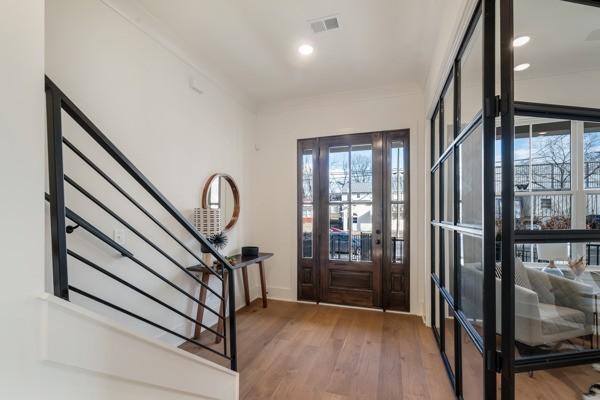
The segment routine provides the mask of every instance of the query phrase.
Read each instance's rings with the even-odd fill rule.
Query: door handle
[[[377,239],[375,243],[378,245],[382,244],[381,243],[381,240],[379,239]]]

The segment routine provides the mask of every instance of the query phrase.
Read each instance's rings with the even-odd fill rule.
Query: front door
[[[381,199],[382,193],[381,176],[381,134],[348,135],[328,138],[320,140],[320,219],[319,234],[321,269],[320,267],[321,301],[360,306],[377,307],[381,306],[381,265],[382,251],[381,240],[382,220]]]
[[[388,308],[409,311],[408,218],[408,131],[390,131],[302,140],[299,144],[299,181],[302,186],[299,198],[299,299],[366,307]]]

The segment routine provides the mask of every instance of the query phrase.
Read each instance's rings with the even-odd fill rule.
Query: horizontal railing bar
[[[152,300],[166,308],[172,311],[194,323],[201,326],[207,330],[223,338],[225,336],[216,331],[193,318],[178,310],[146,292],[140,289],[136,286],[124,280],[75,252],[71,250],[67,249],[67,253],[71,256],[92,268],[98,271],[129,288]],[[199,305],[197,306],[201,307],[203,306]]]
[[[134,257],[129,257],[131,260],[143,268],[163,281],[169,285],[189,298],[196,303],[203,306],[203,307],[211,312],[219,318],[224,320],[225,318],[218,312],[206,305],[201,303],[200,301],[183,289],[173,283],[162,275],[151,268],[145,264],[141,261]]]
[[[199,279],[182,265],[142,234],[127,222],[85,189],[66,174],[64,176],[64,180],[95,204],[131,231],[155,250],[161,254],[198,283],[199,284],[204,287],[222,300],[224,299],[221,295]]]
[[[144,214],[189,253],[212,273],[220,279],[223,278],[213,271],[209,266],[178,238],[159,221],[148,211],[111,178],[105,173],[98,166],[67,139],[63,137],[63,143],[91,168],[97,173],[108,183]]]
[[[190,233],[196,240],[209,249],[210,253],[229,271],[233,270],[229,263],[204,236],[200,234],[196,229],[167,199],[131,162],[101,131],[50,79],[46,77],[45,83],[47,87],[55,89],[61,98],[61,106],[81,128],[83,128],[90,136],[97,143],[131,176],[164,208],[170,213],[172,217]]]
[[[76,287],[69,285],[69,289],[74,292],[125,314],[148,324],[171,334],[214,353],[229,360],[232,359],[225,354],[217,351],[193,339],[188,338],[174,331],[159,324],[149,320],[130,311],[98,297]]]
[[[65,208],[66,214],[68,218],[76,222],[87,231],[99,239],[103,236],[108,239],[105,243],[119,252],[119,248],[123,249],[125,253],[120,253],[124,256],[128,258],[135,263],[184,295],[211,312],[219,318],[224,320],[225,318],[221,314],[210,307],[202,303],[197,299],[186,291],[175,284],[138,259],[131,253],[115,242],[88,222],[68,208]]]
[[[123,256],[132,258],[133,254],[102,232],[68,208],[65,206],[65,216],[72,221],[90,233],[109,246],[117,251]],[[46,201],[50,201],[49,194],[45,193],[45,197]]]

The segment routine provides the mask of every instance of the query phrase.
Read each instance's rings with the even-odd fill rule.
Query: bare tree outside
[[[557,134],[540,135],[532,137],[532,190],[570,190],[571,186],[571,160],[570,137],[569,133],[561,133]]]

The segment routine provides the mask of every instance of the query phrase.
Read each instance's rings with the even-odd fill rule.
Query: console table
[[[266,283],[263,262],[273,256],[273,253],[260,253],[255,257],[242,256],[240,253],[232,257],[231,265],[233,270],[241,269],[242,271],[244,293],[246,306],[250,305],[249,289],[247,267],[255,264],[259,267],[263,308],[267,308],[268,304],[267,297]],[[199,273],[204,284],[208,285],[211,272],[207,270],[204,265],[197,265],[186,268],[191,272]],[[206,287],[201,286],[199,296],[200,303],[198,306],[197,316],[196,320],[202,323],[204,311],[203,305],[206,301],[207,291]],[[226,303],[228,295],[227,292],[229,275],[226,269],[223,274],[225,293],[223,293],[223,299],[220,305],[220,313],[223,317],[227,306]],[[220,317],[217,326],[217,332],[222,334],[224,329],[224,319]],[[194,338],[199,338],[201,329],[200,325],[196,325]],[[221,338],[217,335],[215,343],[219,343]],[[219,264],[216,268],[222,268]]]

